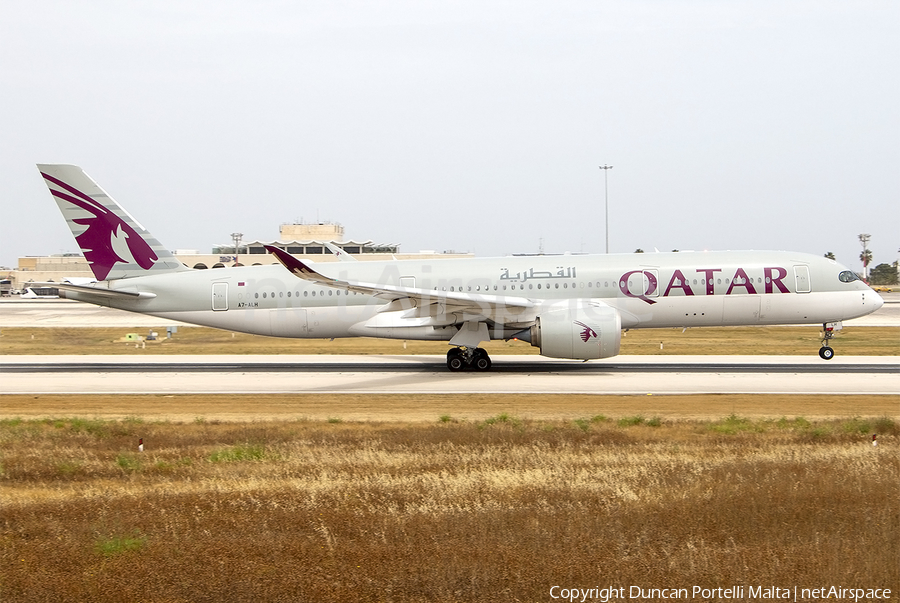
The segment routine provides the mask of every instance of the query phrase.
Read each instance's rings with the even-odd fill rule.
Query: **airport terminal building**
[[[239,240],[229,244],[217,245],[208,253],[201,253],[197,250],[176,249],[172,252],[186,266],[196,269],[226,268],[238,265],[265,265],[278,263],[273,256],[265,252],[264,245],[276,246],[303,259],[319,263],[339,261],[331,249],[338,249],[357,260],[364,261],[416,259],[431,258],[440,259],[473,257],[472,253],[421,251],[414,253],[401,253],[399,244],[375,243],[371,240],[359,241],[345,238],[344,227],[337,223],[320,222],[311,224],[299,223],[282,224],[279,228],[279,238],[271,241],[258,240],[243,242]],[[59,282],[67,278],[93,278],[88,262],[80,252],[53,255],[20,257],[17,269],[8,272],[12,290],[22,290],[31,282]]]

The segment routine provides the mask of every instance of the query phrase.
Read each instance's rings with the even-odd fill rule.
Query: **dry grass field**
[[[112,420],[70,418],[0,421],[0,509],[0,601],[552,601],[550,587],[723,587],[745,585],[812,588],[831,585],[900,590],[900,428],[894,419],[755,419],[733,415],[713,421],[675,421],[649,416],[589,416],[563,421],[524,420],[502,413],[480,420],[460,420],[448,414],[425,423],[286,420],[252,422]],[[878,431],[880,446],[872,447],[870,433]]]
[[[271,421],[323,421],[334,419],[351,422],[374,421],[378,422],[427,423],[447,414],[459,420],[480,421],[505,412],[529,420],[572,420],[595,415],[660,417],[665,420],[708,420],[734,415],[757,419],[796,417],[851,420],[855,417],[872,416],[900,420],[900,395],[710,394],[658,395],[523,394],[273,394],[264,396],[183,394],[176,395],[66,394],[16,395],[8,394],[0,397],[0,419],[43,419],[63,416],[90,419],[119,420],[138,417],[146,421],[192,422],[196,420],[224,422]]]
[[[165,339],[165,329],[159,329],[163,339],[144,342],[143,347],[120,341],[130,330],[146,337],[148,331],[116,328],[5,328],[0,331],[0,355],[29,354],[444,354],[448,343],[357,338],[330,340],[314,339],[308,340],[262,337],[199,327],[181,327],[171,340]],[[760,327],[673,329],[648,329],[628,331],[622,339],[622,355],[681,355],[685,354],[716,355],[752,354],[771,355],[815,355],[820,347],[821,328],[810,327]],[[839,332],[833,344],[839,355],[884,356],[900,355],[900,327],[855,327]],[[524,342],[492,341],[483,346],[492,354],[537,354],[537,349]]]
[[[0,395],[0,601],[142,601],[146,602],[303,601],[553,601],[552,588],[642,588],[760,586],[889,588],[900,593],[900,396],[795,396],[332,395],[272,395],[250,400],[240,396]],[[441,354],[447,344],[375,340],[284,340],[181,327],[175,337],[138,347],[118,341],[128,329],[5,329],[0,334],[0,354]],[[817,328],[807,327],[630,331],[623,340],[623,354],[814,354],[819,345]],[[834,345],[842,355],[900,355],[900,330],[869,327],[842,331]],[[536,353],[527,343],[490,342],[493,354]]]

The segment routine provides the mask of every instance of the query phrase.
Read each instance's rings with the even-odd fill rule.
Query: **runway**
[[[896,357],[837,357],[827,363],[815,356],[623,356],[585,363],[532,356],[494,356],[494,368],[487,373],[448,373],[443,356],[281,356],[10,356],[0,357],[0,370],[3,374],[2,394],[120,393],[125,394],[233,393],[248,394],[295,393],[454,393],[490,394],[513,393],[638,394],[760,393],[765,394],[900,394],[900,360]],[[3,300],[0,304],[0,327],[102,326],[129,327],[161,327],[179,323],[66,300]],[[900,293],[884,294],[885,305],[872,315],[846,322],[845,326],[900,326]]]
[[[496,356],[492,371],[449,373],[442,356],[316,356],[299,356],[147,356],[131,358],[119,356],[17,356],[0,358],[4,394],[118,393],[123,394],[269,394],[280,393],[489,394],[548,393],[628,395],[643,394],[851,394],[886,395],[900,393],[900,357],[839,357],[827,362],[816,357],[776,356],[624,356],[586,363],[553,360],[534,356]]]

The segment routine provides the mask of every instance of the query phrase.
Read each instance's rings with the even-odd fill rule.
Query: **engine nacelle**
[[[520,335],[518,339],[526,339],[534,346],[539,348],[542,355],[555,358],[578,359],[595,359],[613,357],[619,353],[621,337],[621,318],[616,310],[599,300],[581,299],[561,302],[544,306],[530,332],[524,337]]]

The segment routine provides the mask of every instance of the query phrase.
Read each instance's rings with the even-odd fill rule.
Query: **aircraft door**
[[[658,269],[648,269],[643,271],[644,280],[644,295],[649,298],[655,298],[659,296],[659,284]]]
[[[635,270],[624,275],[625,280],[620,280],[618,284],[621,292],[628,297],[639,298],[655,298],[659,296],[659,284],[658,269],[645,269],[643,270]]]
[[[794,265],[795,285],[795,291],[798,293],[809,293],[811,290],[809,272],[808,266],[804,265]]]
[[[215,311],[223,311],[228,310],[228,300],[227,296],[228,292],[228,284],[224,282],[218,282],[212,284],[212,309]]]

